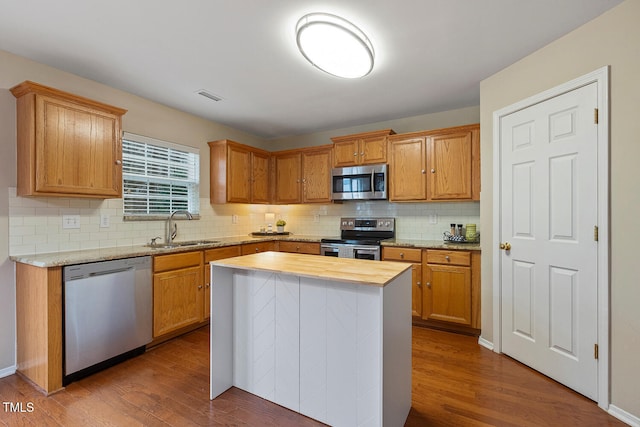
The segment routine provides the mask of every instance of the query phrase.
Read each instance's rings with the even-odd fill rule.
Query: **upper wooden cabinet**
[[[331,203],[331,165],[332,151],[331,146],[323,146],[325,147],[302,152],[302,203]]]
[[[126,110],[64,92],[29,81],[25,81],[10,90],[17,99],[17,195],[22,196],[48,196],[106,198],[122,197],[122,143],[121,119]]]
[[[371,164],[387,163],[387,136],[391,135],[396,133],[391,129],[376,131],[330,138],[334,142],[333,151],[333,167],[340,167]]]
[[[480,155],[479,124],[389,136],[389,179],[390,201],[437,201],[460,200],[479,200],[480,186]]]
[[[301,153],[298,151],[283,152],[275,153],[274,157],[275,179],[275,204],[295,204],[301,202],[301,173],[302,169],[301,160]]]
[[[389,148],[389,195],[390,201],[417,201],[426,199],[426,137],[419,133],[397,135],[390,139]]]
[[[210,147],[210,195],[211,203],[225,203],[229,202],[242,203],[259,203],[266,204],[270,203],[270,192],[269,173],[270,153],[265,151],[229,140],[220,140],[207,143]]]
[[[275,203],[280,204],[311,203],[331,203],[331,168],[332,146],[327,145],[305,149],[284,151],[274,153],[275,175]]]
[[[457,199],[470,200],[479,200],[480,181],[479,160],[479,125],[477,126],[465,127],[446,130],[438,134],[429,135],[427,139],[427,154],[428,200],[453,200]]]

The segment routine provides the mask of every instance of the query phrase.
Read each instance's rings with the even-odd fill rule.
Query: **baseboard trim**
[[[0,378],[2,378],[15,374],[17,369],[16,365],[14,365],[1,369],[0,370]]]
[[[480,336],[478,340],[478,344],[492,351],[494,350],[494,344]]]
[[[618,419],[624,422],[633,427],[640,427],[640,417],[632,414],[624,410],[613,405],[609,405],[608,413]]]

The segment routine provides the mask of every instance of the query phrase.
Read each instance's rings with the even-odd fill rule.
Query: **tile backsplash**
[[[285,219],[287,223],[285,230],[295,234],[323,236],[339,236],[339,218],[345,216],[387,216],[396,218],[396,237],[403,239],[441,240],[443,231],[448,230],[450,223],[462,224],[473,223],[480,225],[479,202],[425,203],[392,203],[381,201],[359,202],[325,205],[246,205],[238,204],[210,205],[208,197],[200,200],[200,219],[190,221],[178,218],[178,234],[175,240],[189,240],[230,236],[247,235],[265,225],[265,213],[272,212],[277,219]],[[9,188],[9,254],[17,255],[123,246],[143,245],[156,236],[164,237],[165,221],[123,221],[122,199],[105,200],[51,197],[17,197],[15,188]],[[66,214],[80,216],[80,228],[68,229],[63,227],[63,218]],[[108,227],[101,227],[101,219],[104,215],[108,217]]]

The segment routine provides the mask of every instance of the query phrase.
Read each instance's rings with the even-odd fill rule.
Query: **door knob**
[[[511,244],[508,242],[504,242],[506,243],[500,243],[500,249],[507,251],[509,251],[511,248]]]

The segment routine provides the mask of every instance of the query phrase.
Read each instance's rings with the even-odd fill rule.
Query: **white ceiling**
[[[106,2],[91,0],[0,0],[0,49],[5,50],[208,119],[269,139],[479,105],[479,82],[618,4],[621,0],[239,0],[110,0]],[[298,19],[308,12],[325,12],[339,15],[351,21],[367,33],[375,49],[376,63],[372,73],[361,79],[351,80],[335,78],[314,68],[297,51],[294,28]],[[217,104],[195,93],[203,88],[223,98]]]

